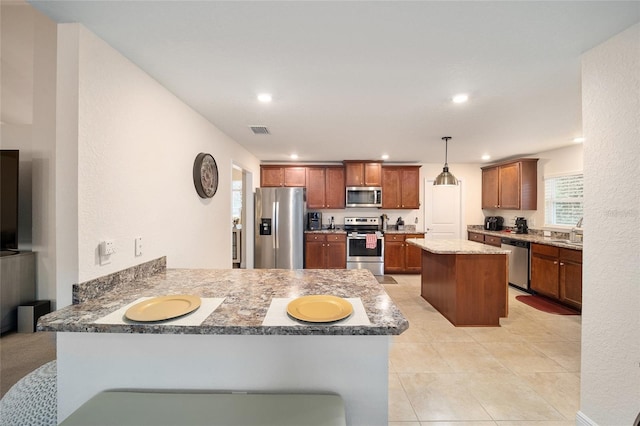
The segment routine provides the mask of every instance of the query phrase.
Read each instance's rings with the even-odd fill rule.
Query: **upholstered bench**
[[[84,404],[63,421],[60,425],[69,426],[113,425],[124,426],[168,425],[195,426],[211,425],[238,426],[346,426],[344,403],[339,395],[295,394],[200,393],[151,391],[114,390],[99,393]]]

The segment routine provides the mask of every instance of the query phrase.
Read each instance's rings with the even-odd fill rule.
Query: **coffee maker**
[[[307,224],[308,230],[321,230],[322,224],[322,213],[318,212],[308,212],[307,215]]]
[[[516,230],[516,234],[528,234],[528,229],[527,222],[526,218],[522,217],[516,217],[515,222]]]

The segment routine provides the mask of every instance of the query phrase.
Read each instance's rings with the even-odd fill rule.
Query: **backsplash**
[[[135,280],[143,279],[156,274],[166,271],[166,256],[140,264],[108,275],[77,284],[73,284],[72,295],[72,304],[78,304],[101,296],[119,286]]]

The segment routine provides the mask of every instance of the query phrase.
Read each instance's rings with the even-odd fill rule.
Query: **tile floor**
[[[455,327],[420,297],[420,275],[393,275],[399,283],[385,285],[386,290],[410,322],[410,328],[401,335],[394,338],[390,356],[389,376],[389,426],[573,426],[579,406],[581,317],[546,314],[515,300],[515,296],[523,293],[510,288],[509,317],[501,320],[501,327],[491,328]]]

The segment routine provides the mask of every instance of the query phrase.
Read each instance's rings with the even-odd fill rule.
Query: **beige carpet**
[[[10,332],[0,337],[0,396],[2,396],[19,380],[27,374],[44,364],[56,358],[56,348],[55,333],[51,332],[21,333]]]

